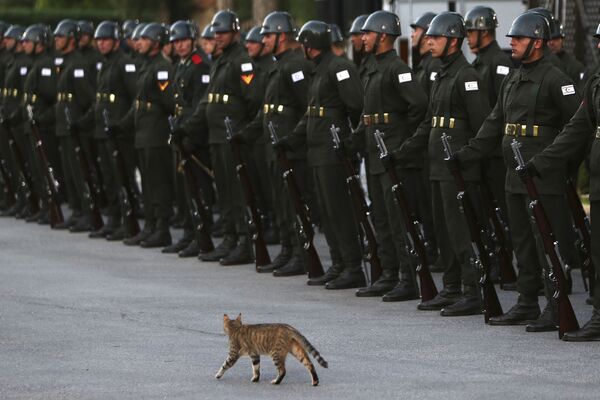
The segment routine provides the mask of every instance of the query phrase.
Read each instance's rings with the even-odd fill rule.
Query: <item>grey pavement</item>
[[[450,318],[440,317],[437,312],[417,312],[416,302],[384,303],[379,299],[357,299],[352,290],[334,291],[306,286],[304,277],[279,278],[255,273],[252,265],[229,267],[161,254],[159,250],[134,249],[118,243],[87,239],[87,235],[52,231],[48,228],[6,218],[0,219],[0,400],[13,399],[415,399],[600,399],[600,346],[596,344],[575,344],[558,341],[557,333],[525,333],[524,327],[492,327],[484,325],[482,316]],[[301,330],[329,363],[329,369],[317,368],[321,384],[311,388],[308,374],[294,358],[288,358],[288,373],[280,387],[268,383],[276,374],[270,360],[263,357],[261,383],[250,383],[251,363],[244,357],[219,381],[213,377],[227,355],[227,340],[222,330],[222,313],[236,316],[239,311],[247,323],[286,322]],[[576,273],[573,301],[581,324],[588,320],[591,306],[586,306],[580,278]],[[505,311],[515,302],[515,293],[499,292]],[[325,256],[325,249],[320,236],[319,253]],[[439,288],[440,274],[434,274]]]

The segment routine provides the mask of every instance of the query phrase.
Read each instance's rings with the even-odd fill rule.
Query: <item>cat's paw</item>
[[[258,376],[254,376],[251,378],[251,382],[259,382],[260,378],[259,374]]]
[[[215,376],[216,379],[220,379],[223,375],[224,374],[224,370],[221,368],[217,373]]]
[[[319,382],[318,380],[313,380],[312,382],[312,386],[318,386]]]
[[[275,379],[271,381],[271,384],[275,385],[279,385],[280,383],[281,382],[277,379]]]

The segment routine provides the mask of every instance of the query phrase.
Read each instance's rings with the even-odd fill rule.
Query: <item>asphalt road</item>
[[[600,399],[600,345],[559,342],[556,333],[525,333],[524,327],[490,327],[483,324],[483,316],[443,318],[436,312],[417,312],[416,302],[384,303],[377,299],[357,299],[352,290],[334,291],[306,286],[304,277],[280,278],[255,273],[252,265],[228,267],[160,254],[159,250],[134,248],[65,232],[53,232],[46,228],[6,218],[0,219],[0,399],[316,399]],[[322,384],[311,388],[308,374],[294,358],[288,358],[288,375],[279,387],[269,383],[276,373],[269,359],[263,358],[261,383],[250,383],[251,365],[248,358],[242,359],[218,381],[213,377],[227,355],[227,340],[222,329],[222,315],[241,312],[246,323],[286,322],[300,329],[329,363],[329,369],[317,368]],[[573,301],[581,324],[588,320],[591,308],[586,305],[580,277],[576,274]],[[505,311],[515,302],[515,293],[499,291]],[[326,254],[322,242],[318,252]],[[440,288],[440,274],[434,274]]]

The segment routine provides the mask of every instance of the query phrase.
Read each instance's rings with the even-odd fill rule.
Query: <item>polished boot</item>
[[[448,286],[438,293],[433,299],[419,303],[417,307],[420,310],[440,310],[447,306],[451,305],[458,301],[461,296],[461,292],[459,287]]]
[[[325,284],[325,288],[331,290],[347,289],[354,288],[358,288],[362,287],[366,284],[364,275],[360,267],[350,269],[346,268],[340,273],[338,277],[330,281]]]
[[[169,228],[168,220],[164,219],[159,219],[156,224],[156,228],[152,234],[145,239],[140,242],[140,246],[144,248],[155,248],[167,246],[172,243],[172,238],[170,233]]]
[[[68,219],[66,219],[63,223],[59,224],[58,224],[53,228],[56,230],[63,230],[68,229],[75,225],[77,221],[81,216],[82,215],[80,211],[73,211],[73,212]]]
[[[125,227],[121,225],[111,233],[107,234],[105,237],[107,241],[118,241],[122,240],[126,238],[126,229]]]
[[[143,241],[150,237],[150,236],[155,229],[156,224],[155,220],[146,220],[143,229],[136,235],[130,238],[124,239],[123,242],[125,245],[132,246],[138,246]]]
[[[282,245],[280,252],[271,263],[263,266],[259,266],[256,268],[257,272],[262,273],[273,272],[274,270],[282,267],[291,259],[292,255],[293,249],[291,245]]]
[[[526,332],[543,332],[558,331],[557,305],[555,300],[549,300],[546,306],[543,311],[538,318],[534,320],[527,323],[526,328]]]
[[[72,233],[78,233],[87,232],[91,231],[92,228],[89,216],[87,215],[83,215],[78,219],[76,224],[70,227],[69,230]]]
[[[118,222],[116,222],[120,219],[110,216],[108,219],[106,224],[101,228],[97,230],[93,231],[89,233],[88,237],[93,238],[104,238],[108,235],[112,233],[117,229],[119,228]]]
[[[398,281],[398,270],[385,269],[380,278],[375,282],[371,286],[358,289],[355,294],[358,297],[380,297],[389,292],[397,285]]]
[[[563,341],[577,342],[600,341],[600,309],[594,308],[591,319],[578,331],[570,332],[565,333],[562,338]]]
[[[325,273],[325,274],[317,278],[312,278],[307,281],[307,285],[312,286],[322,286],[331,281],[337,278],[341,273],[343,269],[343,264],[339,263],[334,263]]]
[[[25,222],[29,223],[36,222],[40,218],[44,211],[42,208],[41,210],[36,213],[31,215],[26,218],[25,217]]]
[[[382,301],[387,302],[398,302],[419,299],[419,294],[414,285],[407,281],[401,281],[390,291],[383,295]]]
[[[483,305],[482,305],[480,289],[476,286],[466,286],[462,296],[454,303],[443,308],[440,313],[441,316],[462,316],[477,315],[482,313]]]
[[[215,238],[220,238],[224,236],[223,226],[223,222],[220,216],[214,223],[211,228],[211,236]]]
[[[199,258],[200,260],[209,262],[218,261],[225,256],[236,246],[237,240],[236,236],[230,235],[225,235],[223,241],[213,250],[207,253],[200,253]]]
[[[30,216],[32,215],[29,209],[29,205],[25,205],[15,214],[15,218],[18,219],[25,219]]]
[[[305,263],[300,255],[293,255],[287,263],[281,267],[274,270],[273,272],[273,276],[278,277],[283,277],[301,275],[305,275]]]
[[[523,298],[523,296],[519,296],[517,304],[504,314],[499,316],[490,318],[488,324],[501,326],[506,325],[524,325],[530,321],[535,320],[540,316],[540,309],[537,302],[537,298],[528,300]]]
[[[218,261],[223,266],[227,266],[248,264],[254,262],[254,257],[252,245],[252,241],[248,235],[241,236],[236,247],[229,253]]]
[[[18,201],[17,203],[16,203],[11,207],[6,210],[2,211],[1,216],[10,217],[14,217],[22,208],[23,207],[23,203]]]
[[[43,214],[41,214],[37,221],[38,224],[41,225],[49,225],[50,223],[50,213],[47,209]]]
[[[188,245],[188,246],[178,252],[178,256],[182,258],[184,258],[197,257],[200,252],[198,245],[196,240],[192,240]]]
[[[194,237],[193,232],[184,232],[183,237],[177,242],[173,244],[162,249],[161,252],[167,254],[173,254],[178,253],[184,249],[193,241],[194,241]]]

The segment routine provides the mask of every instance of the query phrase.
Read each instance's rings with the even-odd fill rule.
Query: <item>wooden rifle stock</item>
[[[525,163],[520,152],[520,143],[514,138],[511,143],[511,147],[518,165],[517,170],[521,178],[524,183],[529,197],[531,201],[529,206],[532,212],[539,232],[541,236],[548,263],[552,270],[549,274],[550,278],[556,285],[556,290],[553,297],[555,298],[558,304],[559,338],[563,337],[564,333],[579,330],[579,324],[576,317],[571,303],[567,294],[567,283],[563,267],[564,264],[560,255],[558,244],[553,234],[549,220],[541,203],[539,193],[531,175],[526,172]]]
[[[480,281],[483,290],[484,316],[486,324],[491,317],[502,315],[503,311],[494,286],[490,278],[491,262],[486,248],[485,248],[482,236],[483,228],[479,222],[472,202],[466,188],[465,182],[459,167],[451,169],[458,191],[457,199],[461,205],[461,210],[465,216],[469,231],[476,267],[481,270],[482,274]],[[450,136],[443,133],[441,137],[447,161],[453,159],[452,150],[449,143]]]
[[[278,162],[282,170],[282,176],[286,184],[295,213],[296,224],[300,236],[303,242],[303,249],[307,258],[307,263],[308,277],[312,279],[317,278],[325,274],[318,254],[315,249],[313,241],[314,237],[314,231],[309,216],[308,207],[302,198],[301,192],[296,180],[294,171],[284,149],[276,145],[279,140],[272,122],[269,122],[268,126],[276,154]]]
[[[338,134],[339,129],[332,125],[330,129],[334,148],[346,173],[346,181],[353,206],[360,227],[367,242],[367,252],[364,258],[370,263],[371,269],[370,279],[371,284],[379,279],[382,273],[382,268],[380,259],[378,255],[378,245],[376,236],[371,219],[369,208],[366,202],[364,192],[360,183],[360,178],[348,156],[340,154],[340,150],[341,142]]]
[[[224,123],[226,128],[227,138],[229,141],[232,149],[237,175],[243,190],[247,208],[249,220],[249,227],[252,231],[252,238],[254,242],[255,252],[255,263],[256,267],[267,265],[272,263],[263,236],[263,230],[261,216],[257,207],[250,177],[243,159],[239,142],[233,139],[233,134],[230,117],[226,117]]]
[[[423,238],[421,224],[408,201],[402,183],[398,177],[394,168],[387,168],[386,170],[392,184],[392,191],[395,200],[401,212],[407,233],[407,239],[410,246],[410,254],[418,259],[418,263],[416,270],[419,279],[420,293],[422,301],[428,301],[436,297],[438,292],[430,271],[426,250]],[[380,153],[380,157],[386,157],[388,153],[383,137],[384,134],[378,130],[375,130],[374,135]]]

